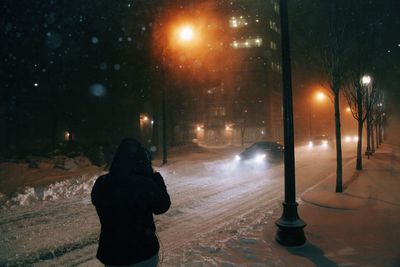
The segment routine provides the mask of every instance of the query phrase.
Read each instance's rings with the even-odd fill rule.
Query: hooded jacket
[[[150,159],[144,148],[135,139],[124,139],[120,145],[114,157],[109,173],[98,178],[95,183],[91,192],[92,202],[95,207],[101,223],[101,230],[97,257],[104,265],[128,265],[138,263],[151,257],[159,251],[159,243],[155,233],[153,214],[160,214],[166,212],[169,208],[171,203],[162,175],[153,172]]]

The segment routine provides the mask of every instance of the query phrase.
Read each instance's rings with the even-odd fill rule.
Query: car
[[[235,156],[236,161],[243,162],[247,162],[251,161],[256,163],[269,162],[273,162],[282,161],[284,157],[284,146],[278,142],[272,141],[260,141],[256,142],[239,154]]]
[[[308,146],[310,149],[317,148],[327,148],[332,147],[333,143],[332,141],[327,135],[323,134],[321,135],[317,135],[312,138],[311,139],[308,144]]]
[[[357,134],[345,134],[343,137],[344,143],[357,143],[359,138]]]

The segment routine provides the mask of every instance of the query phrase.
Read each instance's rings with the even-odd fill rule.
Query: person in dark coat
[[[164,180],[160,173],[153,171],[149,155],[139,142],[134,139],[124,139],[119,146],[113,160],[108,174],[99,177],[94,184],[91,194],[92,202],[95,207],[101,223],[101,230],[97,257],[104,265],[113,265],[156,266],[158,262],[159,243],[155,233],[156,229],[154,223],[153,214],[161,214],[166,212],[171,204]],[[153,265],[145,264],[153,261]]]

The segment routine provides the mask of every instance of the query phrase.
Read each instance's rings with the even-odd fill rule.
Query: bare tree
[[[342,179],[342,157],[341,134],[340,111],[339,105],[340,101],[339,99],[340,91],[344,84],[346,71],[344,62],[345,56],[344,41],[345,29],[343,21],[339,21],[341,14],[341,10],[336,1],[332,1],[329,14],[326,41],[322,51],[322,66],[325,73],[331,91],[334,97],[335,134],[336,138],[336,157],[337,161],[336,176],[336,192],[343,192]]]
[[[361,66],[357,70],[353,71],[347,84],[344,88],[345,97],[350,107],[353,117],[357,120],[358,124],[358,134],[357,155],[356,170],[362,170],[362,139],[363,127],[364,123],[368,116],[373,102],[368,100],[375,94],[376,89],[374,83],[366,84],[366,83],[362,78],[364,72],[361,71]]]

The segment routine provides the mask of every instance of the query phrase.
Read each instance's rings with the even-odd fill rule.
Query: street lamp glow
[[[362,81],[363,85],[367,85],[370,84],[371,80],[371,77],[369,75],[365,75],[362,77]]]
[[[191,41],[193,38],[194,37],[194,33],[192,28],[188,26],[186,26],[182,28],[179,32],[179,36],[181,40],[187,42],[187,41]]]
[[[324,100],[326,96],[325,95],[324,93],[320,92],[319,91],[316,95],[316,100],[321,102],[322,101]]]

